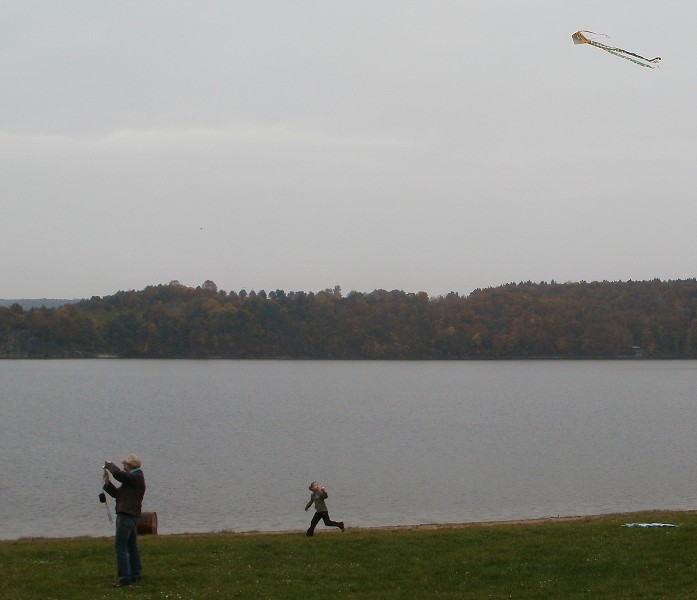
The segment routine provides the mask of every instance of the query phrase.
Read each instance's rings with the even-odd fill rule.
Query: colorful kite
[[[649,59],[637,54],[618,48],[607,46],[585,36],[585,33],[596,35],[605,35],[603,34],[596,34],[593,32],[584,30],[573,33],[572,37],[574,44],[588,44],[606,51],[614,55],[630,61],[643,67],[652,68],[659,67],[660,57]]]

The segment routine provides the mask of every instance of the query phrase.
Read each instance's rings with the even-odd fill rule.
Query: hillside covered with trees
[[[209,281],[194,289],[175,282],[49,308],[0,307],[0,358],[43,358],[107,356],[137,358],[240,358],[356,359],[607,358],[644,357],[657,358],[697,358],[697,279],[675,281],[548,283],[521,283],[476,290],[466,297],[455,293],[431,298],[425,293],[377,290],[367,293],[353,291],[344,296],[338,288],[315,293],[275,291],[225,292]]]

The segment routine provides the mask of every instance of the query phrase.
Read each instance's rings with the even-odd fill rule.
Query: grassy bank
[[[672,599],[697,597],[697,512],[648,513],[565,520],[487,524],[435,528],[349,529],[344,533],[319,529],[312,540],[299,533],[141,536],[144,578],[139,585],[111,590],[115,571],[111,538],[35,539],[0,542],[0,598],[18,600],[130,598],[152,599],[361,597],[366,598],[503,598],[532,599],[553,598]],[[626,522],[671,522],[679,527],[643,529],[622,527]]]

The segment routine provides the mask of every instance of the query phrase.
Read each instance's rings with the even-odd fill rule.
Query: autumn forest
[[[671,281],[548,283],[524,282],[477,290],[464,297],[456,293],[431,298],[425,293],[377,290],[368,293],[352,291],[344,295],[339,287],[318,292],[252,291],[225,292],[210,280],[195,289],[175,282],[49,308],[0,307],[0,358],[59,358],[104,356],[130,358],[447,359],[603,358],[697,358],[697,279]]]

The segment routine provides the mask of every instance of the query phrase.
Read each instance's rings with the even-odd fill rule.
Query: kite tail
[[[652,68],[656,68],[661,59],[659,56],[652,59],[647,58],[632,52],[621,49],[620,48],[610,47],[590,39],[588,43],[594,46],[602,49],[614,55],[630,61],[643,67]]]

